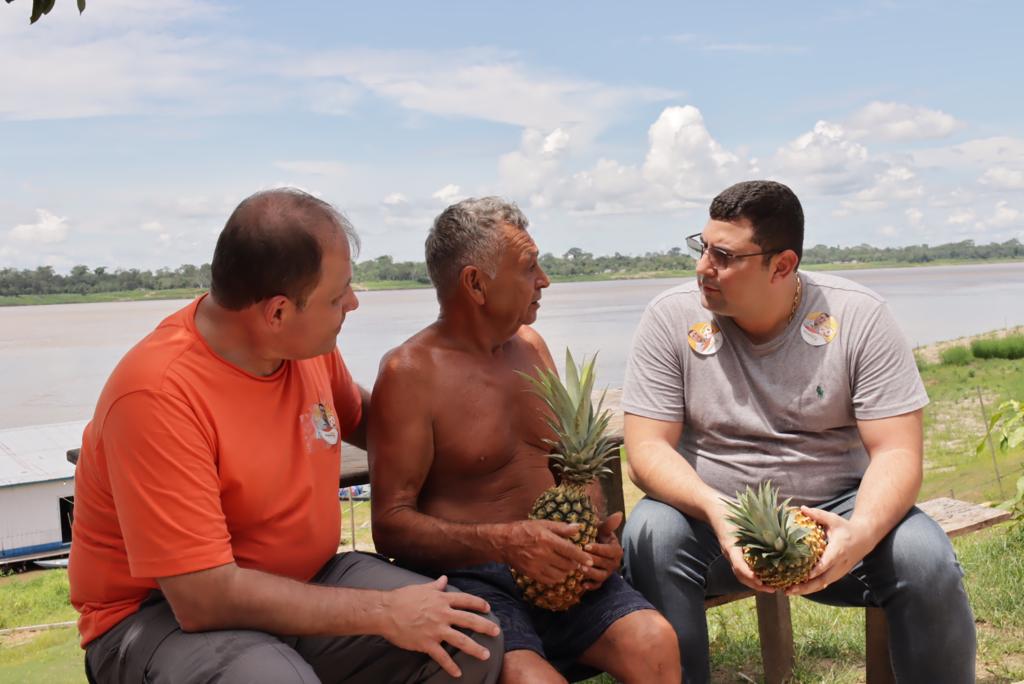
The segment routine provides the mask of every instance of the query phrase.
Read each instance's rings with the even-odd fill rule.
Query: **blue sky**
[[[1024,6],[1017,2],[719,3],[567,2],[327,3],[94,0],[80,17],[71,0],[59,0],[51,14],[29,27],[29,0],[0,5],[0,267],[68,269],[75,264],[154,268],[209,261],[216,235],[235,204],[254,190],[294,184],[333,202],[352,219],[363,239],[362,258],[420,259],[430,220],[448,203],[469,196],[500,193],[526,210],[541,250],[560,254],[574,245],[599,254],[668,250],[704,225],[709,198],[735,181],[768,176],[791,185],[805,205],[808,244],[903,244],[1024,239],[1024,128],[1022,84]]]

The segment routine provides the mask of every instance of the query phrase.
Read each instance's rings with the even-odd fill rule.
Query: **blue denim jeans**
[[[871,606],[884,608],[889,625],[889,643],[894,673],[898,682],[965,683],[975,682],[976,635],[973,616],[962,582],[963,573],[946,535],[937,523],[915,507],[845,578],[806,598],[834,606]],[[735,577],[710,526],[656,500],[645,498],[633,510],[623,531],[625,577],[669,620],[678,634],[685,682],[710,682],[709,644],[703,599],[746,589]],[[856,489],[817,507],[850,518],[857,493]]]

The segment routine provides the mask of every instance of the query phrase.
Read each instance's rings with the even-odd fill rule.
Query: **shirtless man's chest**
[[[554,436],[545,421],[547,407],[531,390],[531,386],[517,371],[535,375],[535,368],[546,363],[531,345],[517,337],[504,344],[493,359],[477,359],[452,351],[437,351],[438,367],[453,369],[450,373],[438,373],[435,379],[436,394],[433,398],[433,461],[430,473],[420,493],[420,510],[451,520],[470,520],[480,522],[501,522],[526,518],[535,498],[554,482],[548,467],[548,447],[543,440]]]

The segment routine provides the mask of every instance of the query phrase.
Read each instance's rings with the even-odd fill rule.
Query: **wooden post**
[[[351,486],[347,488],[349,507],[349,513],[350,527],[352,551],[356,551],[356,530],[354,517],[354,503]]]
[[[895,678],[892,668],[888,642],[888,627],[884,609],[875,607],[866,607],[865,612],[866,661],[866,678],[867,684],[895,684]]]
[[[622,462],[621,449],[612,460],[608,462],[608,467],[612,472],[600,478],[602,492],[605,499],[605,509],[608,516],[617,511],[625,514],[623,489]],[[624,516],[622,523],[614,532],[621,542],[621,535],[625,520]]]
[[[793,637],[789,598],[783,591],[770,594],[758,591],[755,595],[762,660],[764,669],[765,684],[781,684],[791,679],[794,661]]]

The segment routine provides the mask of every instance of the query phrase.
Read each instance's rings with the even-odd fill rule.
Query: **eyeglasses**
[[[711,263],[716,270],[723,270],[729,268],[735,259],[773,254],[782,251],[778,249],[755,253],[735,254],[721,248],[707,245],[702,239],[701,232],[687,237],[685,241],[689,256],[698,261],[706,251]]]

